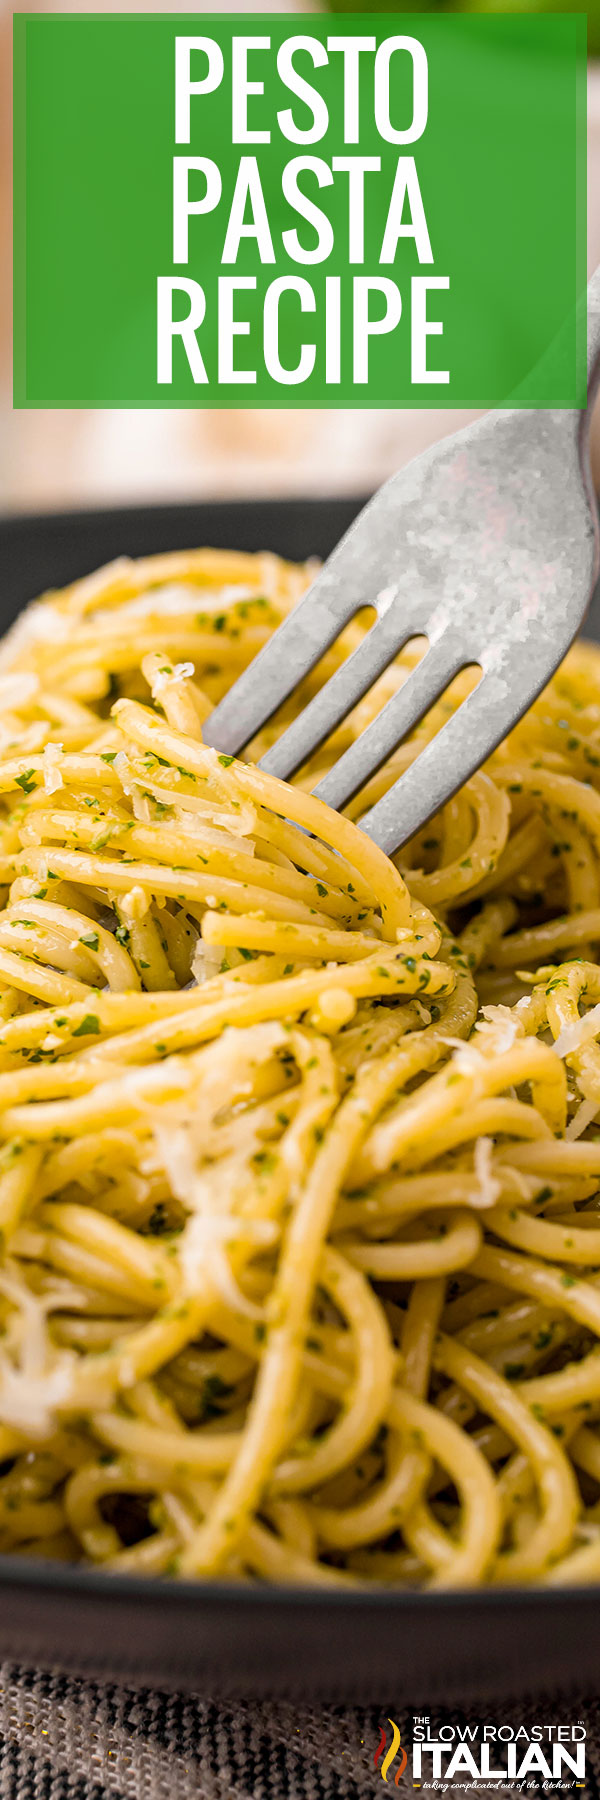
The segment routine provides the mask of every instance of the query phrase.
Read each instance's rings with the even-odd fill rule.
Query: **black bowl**
[[[519,1695],[597,1691],[600,1668],[600,1590],[492,1590],[424,1595],[383,1591],[347,1593],[139,1579],[29,1559],[0,1557],[0,1659],[133,1685],[200,1690],[214,1694],[389,1702],[419,1706],[493,1700]],[[327,554],[350,523],[361,502],[337,499],[131,508],[0,521],[0,629],[5,629],[23,605],[44,589],[64,584],[121,554],[141,555],[202,545],[255,551],[269,549],[293,558]],[[600,641],[600,599],[598,593],[586,626],[587,635]]]

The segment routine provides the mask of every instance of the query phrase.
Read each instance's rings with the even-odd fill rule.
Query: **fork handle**
[[[590,402],[597,388],[600,377],[600,265],[592,276],[587,289],[587,361],[588,403]]]

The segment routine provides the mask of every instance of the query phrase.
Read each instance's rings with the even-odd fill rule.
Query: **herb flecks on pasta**
[[[506,744],[393,863],[360,832],[360,814],[394,781],[469,689],[465,673],[341,819],[311,796],[319,777],[405,679],[423,647],[412,643],[291,787],[255,766],[281,726],[357,643],[369,623],[358,617],[281,715],[239,761],[204,746],[203,721],[303,591],[310,573],[275,559],[202,551],[114,565],[29,609],[0,649],[0,1551],[83,1560],[114,1570],[339,1585],[386,1582],[413,1587],[600,1578],[600,654],[578,647]]]

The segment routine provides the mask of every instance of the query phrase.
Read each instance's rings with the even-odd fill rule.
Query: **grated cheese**
[[[577,1112],[566,1127],[565,1138],[569,1140],[578,1139],[586,1129],[596,1118],[600,1109],[600,1100],[584,1099],[579,1107]]]
[[[460,1038],[445,1036],[441,1041],[453,1049],[452,1067],[461,1074],[474,1076],[481,1073],[486,1060],[481,1050],[471,1041],[466,1043]]]
[[[21,1278],[15,1265],[9,1265],[8,1271],[0,1275],[0,1292],[14,1310],[8,1317],[0,1355],[0,1422],[39,1438],[48,1437],[56,1427],[55,1410],[70,1401],[78,1359],[71,1350],[58,1351],[48,1336],[47,1317],[49,1312],[67,1304],[70,1308],[85,1299],[68,1283],[55,1282],[43,1295],[35,1295]]]
[[[516,1039],[524,1035],[524,1028],[521,1020],[516,1020],[510,1008],[502,1004],[481,1006],[483,1020],[477,1022],[475,1028],[486,1040],[485,1048],[493,1051],[497,1054],[502,1054],[511,1049]]]
[[[495,1206],[501,1192],[501,1182],[492,1172],[492,1162],[493,1140],[487,1136],[477,1138],[474,1147],[474,1172],[479,1185],[479,1196],[475,1203],[480,1209],[485,1209]]]
[[[600,1002],[576,1021],[571,1024],[564,1026],[554,1042],[554,1049],[561,1058],[575,1053],[584,1044],[591,1039],[600,1034]]]
[[[224,953],[222,946],[210,945],[198,938],[191,965],[191,973],[196,983],[201,986],[207,981],[212,979],[219,973]]]
[[[171,669],[158,671],[155,676],[152,683],[152,694],[154,699],[158,698],[165,688],[194,675],[194,663],[189,662],[177,663]]]
[[[42,758],[43,766],[44,787],[46,794],[51,795],[62,788],[64,784],[60,766],[64,753],[64,748],[62,744],[54,743],[47,743],[44,749]]]

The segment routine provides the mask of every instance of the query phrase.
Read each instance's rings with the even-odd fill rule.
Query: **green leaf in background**
[[[368,0],[330,0],[331,10],[338,12],[383,13],[388,12],[401,13],[409,10],[413,12],[443,11],[448,12],[483,12],[515,14],[548,13],[583,13],[586,9],[577,4],[569,4],[567,0],[463,0],[426,0],[415,0],[410,8],[400,8],[396,0],[377,0],[377,4],[369,6]],[[593,0],[587,11],[588,33],[588,49],[590,55],[600,55],[600,0]]]

